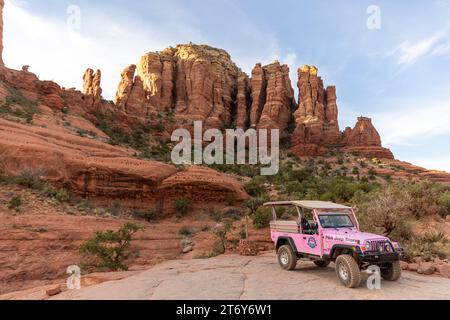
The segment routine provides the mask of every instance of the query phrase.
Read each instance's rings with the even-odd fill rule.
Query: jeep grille
[[[394,249],[390,241],[384,240],[371,240],[370,242],[371,246],[370,251],[385,252],[394,252]]]

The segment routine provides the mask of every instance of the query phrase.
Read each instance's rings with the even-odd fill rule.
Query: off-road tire
[[[381,274],[382,278],[388,281],[397,281],[401,276],[402,272],[399,261],[395,261],[391,263],[389,263],[387,268],[381,268]]]
[[[326,268],[330,263],[330,261],[324,260],[315,260],[317,261],[313,261],[316,266],[320,268]]]
[[[283,245],[278,249],[277,253],[278,261],[282,269],[287,270],[294,270],[295,268],[297,263],[297,259],[296,255],[292,249],[290,245]]]
[[[352,256],[344,254],[337,257],[335,262],[336,268],[336,274],[338,278],[343,285],[348,288],[355,288],[359,286],[361,281],[361,271],[358,264]]]

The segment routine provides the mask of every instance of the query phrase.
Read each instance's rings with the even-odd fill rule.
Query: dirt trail
[[[360,287],[356,289],[348,289],[340,285],[335,275],[333,263],[323,271],[319,269],[309,262],[301,262],[295,271],[291,272],[284,271],[279,268],[274,254],[267,254],[257,257],[246,257],[231,255],[209,259],[195,260],[176,260],[163,263],[133,276],[117,281],[108,282],[74,291],[66,291],[52,299],[244,299],[396,299],[450,299],[450,279],[432,276],[423,276],[405,272],[400,280],[394,283],[382,281],[380,290],[370,290],[366,288],[364,280]]]

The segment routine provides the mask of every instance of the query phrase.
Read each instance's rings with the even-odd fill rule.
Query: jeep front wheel
[[[292,249],[289,245],[282,245],[278,250],[277,254],[279,263],[282,269],[289,270],[294,270],[296,266],[297,262],[297,259],[295,254]]]
[[[338,278],[343,285],[349,288],[354,288],[359,286],[361,281],[361,272],[359,267],[357,263],[354,258],[350,255],[341,255],[337,257],[335,262],[336,268],[336,273]]]
[[[385,280],[390,281],[397,281],[401,276],[402,271],[400,266],[400,262],[399,261],[395,261],[391,263],[388,263],[386,267],[385,268],[381,268],[381,275]]]
[[[322,268],[323,268],[327,267],[330,263],[330,261],[322,260],[315,260],[317,261],[313,261],[316,266]]]

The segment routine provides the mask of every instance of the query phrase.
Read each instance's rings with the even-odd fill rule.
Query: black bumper
[[[376,252],[371,252],[367,251],[363,253],[360,253],[358,256],[360,262],[374,263],[378,263],[391,262],[399,260],[403,257],[401,252],[393,252],[389,253],[383,252],[384,253]]]

